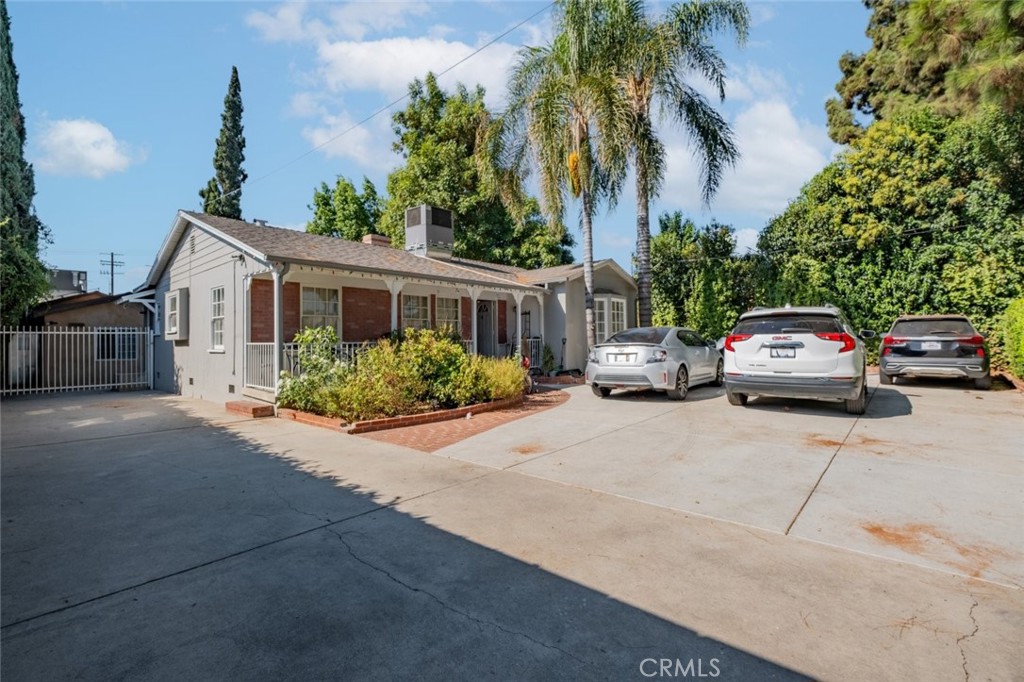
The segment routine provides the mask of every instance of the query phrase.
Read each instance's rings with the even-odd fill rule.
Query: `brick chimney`
[[[362,243],[375,246],[391,247],[390,238],[384,235],[372,234],[367,234],[362,237]]]

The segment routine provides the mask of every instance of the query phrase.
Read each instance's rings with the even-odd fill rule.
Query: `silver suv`
[[[847,413],[863,415],[867,400],[864,339],[875,337],[875,332],[866,330],[855,332],[841,311],[832,306],[814,307],[788,307],[782,308],[757,308],[741,315],[732,334],[725,339],[724,360],[726,395],[732,405],[745,405],[749,396],[763,396],[844,401]]]

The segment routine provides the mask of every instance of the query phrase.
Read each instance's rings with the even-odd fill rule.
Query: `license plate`
[[[790,359],[795,358],[795,348],[770,348],[770,358],[788,358]]]
[[[611,354],[609,357],[612,363],[620,364],[624,364],[631,363],[635,361],[635,354]]]
[[[922,350],[941,350],[942,346],[941,342],[933,341],[923,341],[921,345]]]

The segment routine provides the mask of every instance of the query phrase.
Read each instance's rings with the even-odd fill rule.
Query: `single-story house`
[[[397,329],[449,326],[460,335],[468,351],[493,356],[512,356],[517,345],[538,364],[545,344],[563,369],[584,369],[587,353],[582,265],[570,265],[531,270],[452,257],[451,212],[422,205],[406,212],[406,249],[393,248],[386,237],[368,234],[361,243],[195,212],[179,211],[146,279],[127,300],[147,302],[153,311],[154,343],[154,387],[160,390],[217,401],[246,396],[273,401],[280,370],[289,368],[293,336],[304,327],[329,325],[337,329],[341,352],[350,352]],[[636,286],[630,275],[611,259],[595,263],[595,305],[599,339],[631,325],[636,316]]]

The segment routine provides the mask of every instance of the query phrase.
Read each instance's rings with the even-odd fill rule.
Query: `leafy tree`
[[[35,192],[33,167],[24,159],[26,133],[18,91],[18,76],[13,57],[13,47],[10,34],[10,22],[5,1],[0,0],[0,122],[0,186],[0,318],[3,324],[13,325],[19,323],[26,310],[44,296],[49,286],[46,268],[38,256],[39,240],[48,240],[48,232],[35,213],[32,204]]]
[[[999,105],[1009,112],[1024,106],[1024,0],[913,0],[908,7],[908,32],[904,45],[912,55],[928,60],[940,59],[950,65],[946,72],[945,83],[952,96]],[[928,54],[925,49],[937,47],[938,55]]]
[[[835,302],[861,327],[885,329],[898,314],[954,312],[969,315],[984,331],[997,331],[998,319],[1009,302],[1024,291],[1024,192],[1019,181],[1024,150],[1024,113],[1006,114],[995,108],[983,108],[971,117],[950,120],[927,109],[909,110],[874,125],[843,154],[804,187],[799,197],[763,231],[758,245],[767,267],[765,300],[769,303],[817,304]]]
[[[241,96],[241,89],[237,68],[233,65],[222,116],[222,126],[217,140],[213,163],[215,175],[199,193],[203,201],[203,211],[208,214],[237,219],[241,219],[240,203],[242,187],[247,178],[247,174],[243,168],[245,141],[242,122],[243,106]]]
[[[651,324],[651,279],[649,205],[651,199],[657,197],[664,183],[665,151],[656,131],[653,111],[657,108],[667,113],[670,120],[684,129],[695,145],[700,166],[702,195],[707,203],[715,194],[725,168],[735,162],[739,154],[732,140],[728,123],[688,81],[697,76],[714,85],[720,99],[724,100],[725,64],[710,39],[719,30],[733,30],[740,45],[746,40],[750,14],[742,0],[712,0],[692,1],[672,5],[663,17],[654,19],[647,15],[643,3],[624,0],[622,16],[612,27],[614,32],[610,37],[615,72],[623,97],[623,117],[628,121],[623,138],[605,142],[623,146],[635,169],[637,249],[636,254],[639,320],[642,327]]]
[[[909,29],[908,0],[863,0],[871,13],[866,33],[873,43],[867,52],[857,55],[847,52],[840,58],[839,65],[844,77],[835,86],[840,98],[833,98],[826,103],[829,133],[832,139],[844,145],[863,134],[864,126],[856,120],[855,114],[879,120],[888,118],[906,105],[927,102],[948,113],[956,113],[966,105],[950,96],[944,84],[946,74],[952,62],[941,54],[934,42],[922,43],[920,50],[910,51],[904,48]]]
[[[843,76],[836,87],[839,97],[826,102],[830,137],[843,145],[864,134],[865,126],[856,120],[855,113],[880,121],[889,118],[909,105],[929,104],[935,111],[948,115],[970,114],[981,103],[996,103],[1009,112],[1024,106],[1024,0],[863,0],[872,13],[866,33],[872,40],[872,47],[862,55],[844,54],[839,63]]]
[[[477,161],[478,133],[490,118],[484,100],[485,91],[480,86],[472,91],[460,84],[452,94],[441,90],[433,73],[421,81],[417,79],[409,85],[410,100],[408,106],[393,116],[393,127],[396,137],[393,148],[406,162],[388,176],[387,197],[380,215],[380,230],[397,246],[404,244],[404,212],[408,207],[425,203],[454,210],[455,256],[529,268],[555,265],[572,262],[572,239],[559,224],[550,232],[542,220],[536,200],[520,195],[517,204],[506,206],[499,195],[500,188],[483,175]]]
[[[596,330],[594,314],[593,237],[593,219],[598,201],[607,193],[609,175],[614,176],[623,159],[614,145],[598,145],[597,140],[622,139],[625,122],[614,115],[614,107],[608,106],[619,96],[611,68],[610,28],[618,19],[619,4],[594,0],[559,0],[556,4],[554,23],[556,34],[550,46],[523,48],[509,80],[509,105],[503,124],[508,166],[516,178],[525,178],[534,166],[538,172],[543,211],[551,223],[561,222],[567,193],[579,199],[583,246],[583,270],[587,345],[596,345]]]
[[[308,207],[314,211],[313,219],[307,223],[306,231],[310,233],[332,236],[355,241],[361,240],[364,235],[375,232],[381,217],[381,203],[374,184],[367,178],[363,178],[363,191],[361,195],[352,183],[346,178],[339,176],[333,190],[325,183],[321,183],[320,188],[314,191],[313,205]]]

